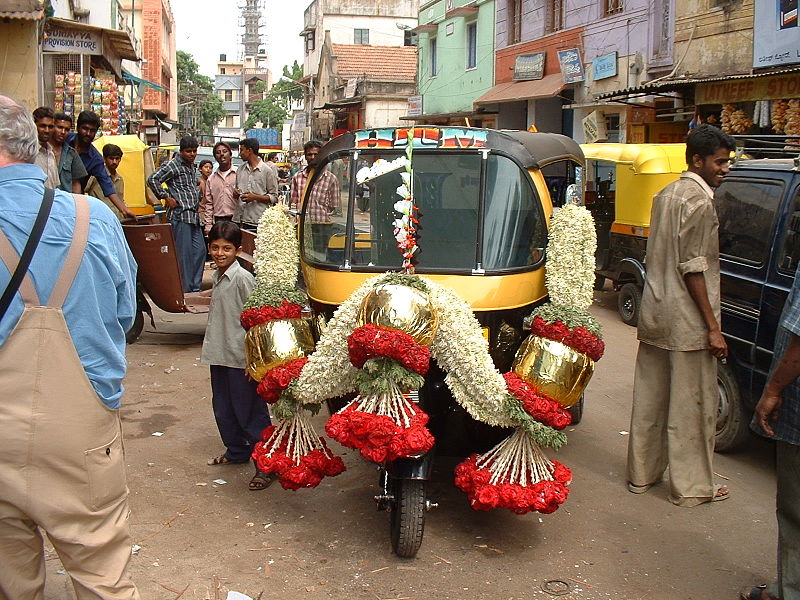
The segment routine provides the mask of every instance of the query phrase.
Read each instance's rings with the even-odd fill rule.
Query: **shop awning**
[[[457,112],[425,114],[415,116],[409,116],[407,115],[399,117],[400,120],[417,121],[422,121],[432,119],[451,119],[472,118],[474,117],[479,118],[498,114],[498,111],[461,111]]]
[[[130,34],[126,31],[104,28],[59,18],[48,18],[47,24],[60,28],[69,30],[88,31],[102,34],[110,47],[115,55],[121,59],[137,61],[140,57],[136,53]],[[107,47],[105,53],[108,54]]]
[[[145,79],[135,76],[131,74],[126,71],[123,71],[123,78],[136,84],[145,86],[150,87],[160,92],[165,93],[168,91],[160,85]]]
[[[0,9],[0,18],[7,19],[30,20],[40,20],[44,15],[43,1],[39,0],[4,0],[2,3],[2,9]]]
[[[314,107],[313,110],[317,110],[336,109],[345,108],[351,106],[362,105],[362,99],[354,99],[350,99],[340,100],[339,101],[327,102],[323,105],[318,107]]]
[[[527,81],[504,83],[495,86],[474,101],[475,105],[490,104],[532,99],[555,97],[565,86],[562,75],[558,73],[544,76],[543,79]]]

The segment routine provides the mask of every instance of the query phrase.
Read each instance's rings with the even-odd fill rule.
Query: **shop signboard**
[[[407,116],[417,117],[422,115],[423,100],[421,95],[416,95],[408,97]]]
[[[518,55],[515,60],[513,76],[513,80],[518,81],[533,80],[537,80],[543,77],[544,68],[546,53],[544,52],[531,53]]]
[[[695,103],[699,105],[731,103],[759,100],[768,100],[800,97],[800,73],[789,73],[781,75],[752,77],[741,79],[731,79],[696,84]]]
[[[607,140],[607,135],[605,117],[604,113],[598,110],[595,110],[584,118],[583,118],[582,122],[584,133],[586,143],[592,143]]]
[[[558,57],[564,81],[567,84],[585,81],[585,76],[584,69],[579,49],[574,48],[572,49],[558,51]]]
[[[597,57],[592,60],[592,79],[595,81],[617,76],[617,52],[615,51],[610,53]]]
[[[345,98],[353,98],[356,94],[356,90],[358,81],[357,78],[351,78],[347,80],[344,95]]]
[[[647,125],[648,131],[648,142],[661,144],[668,143],[684,143],[688,132],[688,123],[676,122],[670,122],[668,123],[651,123]]]
[[[103,55],[102,34],[98,31],[70,29],[58,27],[54,27],[47,30],[47,34],[42,45],[44,52],[55,52],[65,54],[78,54]]]
[[[292,124],[291,129],[292,132],[300,132],[304,131],[307,125],[307,114],[304,112],[295,113]]]
[[[798,27],[798,0],[755,0],[754,7],[753,50],[753,68],[761,68],[800,63],[800,27]]]

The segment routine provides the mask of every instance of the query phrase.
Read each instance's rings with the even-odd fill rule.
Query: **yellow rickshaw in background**
[[[488,342],[490,355],[500,372],[508,371],[524,338],[523,319],[546,298],[544,267],[550,217],[554,208],[570,199],[582,203],[583,154],[575,141],[559,134],[427,126],[411,128],[389,128],[346,132],[323,145],[302,197],[299,218],[301,268],[311,305],[318,318],[328,317],[370,276],[399,268],[402,261],[394,231],[395,207],[404,170],[400,164],[412,136],[413,195],[418,215],[415,272],[450,288],[470,304]],[[389,511],[392,548],[400,556],[414,556],[421,542],[427,501],[423,485],[431,476],[433,452],[421,456],[392,461],[381,467],[378,508]],[[453,398],[444,381],[444,372],[433,362],[421,388],[411,393],[430,418],[428,426],[435,439],[437,456],[463,456],[488,449],[508,432],[473,419]],[[329,222],[319,223],[319,207],[309,211],[309,203],[324,171],[334,176],[338,206],[330,214]],[[571,408],[574,424],[581,420],[582,400]],[[332,412],[344,406],[346,399],[328,400]],[[359,202],[364,185],[369,186],[369,203]],[[330,177],[323,184],[330,187]]]
[[[150,147],[142,142],[136,135],[121,135],[117,136],[103,136],[95,140],[93,144],[101,154],[104,146],[108,144],[115,144],[122,149],[123,157],[118,168],[118,172],[124,180],[124,202],[137,216],[153,215],[155,206],[161,207],[161,203],[149,189],[146,184],[146,179],[154,170],[154,161]]]
[[[155,148],[154,165],[156,169],[164,163],[168,161],[178,152],[179,146],[175,144],[161,144]]]
[[[686,169],[685,144],[641,144],[596,143],[581,145],[586,161],[586,206],[593,214],[597,228],[596,289],[602,289],[606,279],[611,281],[614,289],[618,291],[618,311],[624,323],[633,326],[637,325],[645,275],[645,255],[653,196],[668,184],[678,179],[681,172]]]

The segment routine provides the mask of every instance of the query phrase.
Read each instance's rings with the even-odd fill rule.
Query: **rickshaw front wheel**
[[[142,332],[144,327],[144,312],[137,309],[137,311],[134,322],[132,326],[126,333],[126,344],[132,344],[138,339]]]
[[[641,304],[642,292],[641,288],[636,283],[625,283],[620,290],[618,298],[618,309],[621,319],[626,324],[635,327],[637,326]]]
[[[395,479],[393,483],[393,500],[390,515],[390,532],[392,548],[396,555],[403,558],[411,558],[415,557],[421,545],[424,531],[426,506],[425,481],[412,479]]]

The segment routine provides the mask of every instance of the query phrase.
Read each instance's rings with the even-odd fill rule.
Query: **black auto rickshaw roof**
[[[583,152],[578,144],[570,138],[561,134],[506,130],[500,130],[447,126],[416,126],[415,131],[415,140],[420,135],[425,136],[425,142],[420,144],[415,143],[414,149],[436,148],[443,149],[481,149],[486,148],[505,152],[521,163],[524,168],[540,169],[550,164],[561,161],[570,161],[582,166],[584,159]],[[402,151],[405,147],[404,138],[396,147],[397,133],[402,132],[403,139],[410,128],[405,127],[350,131],[330,140],[322,147],[318,156],[318,161],[323,161],[332,154],[353,149],[369,149]]]

